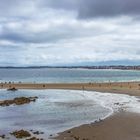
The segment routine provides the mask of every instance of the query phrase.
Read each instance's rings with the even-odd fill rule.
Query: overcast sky
[[[97,64],[111,62],[118,62],[128,64],[128,62],[132,62],[133,65],[136,62],[140,64],[140,0],[0,0],[0,66],[18,66],[41,65],[80,65]]]

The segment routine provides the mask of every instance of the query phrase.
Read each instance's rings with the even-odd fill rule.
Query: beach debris
[[[12,100],[8,100],[0,101],[0,106],[8,106],[13,104],[17,105],[21,105],[30,103],[31,102],[35,102],[38,97],[34,96],[36,97],[19,97],[15,98]]]
[[[24,138],[32,136],[31,135],[28,131],[22,130],[18,130],[20,131],[15,131],[11,133],[9,133],[17,138]]]

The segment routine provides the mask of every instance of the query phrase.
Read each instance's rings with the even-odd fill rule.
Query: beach
[[[78,90],[85,90],[102,92],[115,93],[122,94],[126,94],[134,96],[139,96],[140,94],[140,82],[116,82],[98,83],[20,83],[15,83],[8,82],[4,83],[0,83],[0,88],[2,89],[6,89],[13,88],[13,87],[17,89],[49,89],[61,89]]]
[[[59,140],[139,140],[140,138],[140,114],[130,113],[124,112],[120,112],[122,113],[115,114],[101,122],[93,124],[88,124],[80,126],[64,132],[60,134],[57,138]]]
[[[140,0],[0,0],[0,140],[140,140],[140,22]]]
[[[55,137],[55,139],[62,140],[134,140],[139,140],[140,138],[140,114],[133,112],[135,113],[124,111],[126,110],[123,110],[116,112],[104,120],[100,120],[99,122],[94,122],[90,124],[86,124],[69,130],[64,131],[66,132],[59,133],[58,137]],[[1,83],[0,86],[1,89],[5,89],[14,88],[18,90],[21,89],[27,89],[31,90],[33,89],[37,90],[48,89],[57,89],[74,90],[91,91],[95,91],[104,93],[125,94],[132,96],[137,96],[137,98],[140,94],[140,82],[115,82],[113,83],[76,83],[72,84],[68,83],[55,84],[41,83]]]

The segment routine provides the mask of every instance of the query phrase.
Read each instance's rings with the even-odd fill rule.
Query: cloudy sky
[[[140,64],[140,0],[0,0],[0,66],[15,66],[50,65],[83,65],[106,64],[114,63],[115,64]]]

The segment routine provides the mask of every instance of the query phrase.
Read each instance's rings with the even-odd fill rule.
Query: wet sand
[[[75,128],[72,129],[62,133],[56,138],[59,140],[140,140],[140,114],[129,113],[123,112],[124,113],[119,113],[112,116],[108,118],[101,122],[93,124],[83,125],[79,127]]]
[[[140,82],[117,82],[111,83],[107,82],[109,83],[57,83],[59,84],[51,83],[53,84],[45,83],[0,83],[0,88],[3,89],[15,88],[18,89],[63,89],[80,90],[90,90],[102,92],[117,93],[122,94],[126,94],[134,96],[140,96]]]
[[[140,114],[124,112],[120,112],[100,122],[92,124],[88,124],[77,127],[59,134],[59,136],[55,139],[62,140],[140,140]],[[86,83],[62,84],[48,84],[44,83],[40,84],[34,83],[22,83],[10,84],[8,83],[4,84],[0,84],[0,88],[5,89],[11,88],[14,87],[17,89],[62,89],[83,90],[90,90],[102,92],[116,93],[121,94],[126,94],[134,96],[140,96],[140,82],[119,82],[117,83]]]

